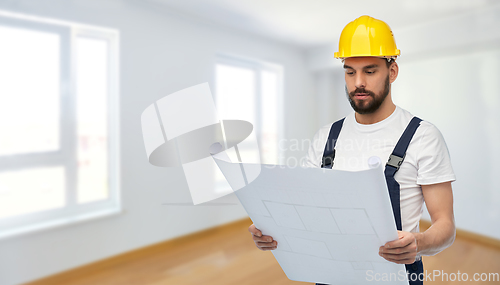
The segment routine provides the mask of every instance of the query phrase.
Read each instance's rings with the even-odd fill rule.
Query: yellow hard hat
[[[400,51],[396,46],[395,40],[392,32],[389,26],[383,21],[367,16],[362,16],[346,25],[341,34],[339,42],[339,51],[334,53],[335,58],[362,57],[367,56],[392,58],[400,55]]]

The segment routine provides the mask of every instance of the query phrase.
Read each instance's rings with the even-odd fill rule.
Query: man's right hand
[[[272,237],[268,236],[262,235],[262,232],[256,228],[254,224],[252,224],[248,229],[251,234],[252,234],[253,240],[257,247],[261,250],[265,251],[269,250],[273,250],[277,248],[277,241],[274,241]]]

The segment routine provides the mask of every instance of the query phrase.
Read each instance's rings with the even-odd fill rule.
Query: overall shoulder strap
[[[327,168],[331,169],[332,168],[335,155],[335,146],[345,118],[343,118],[339,120],[332,124],[327,141],[325,147],[322,159],[322,163],[321,168]]]
[[[400,201],[400,187],[394,177],[396,172],[398,171],[405,157],[407,149],[412,139],[414,134],[419,126],[422,120],[416,117],[413,117],[398,141],[385,167],[385,171],[384,172],[387,184],[396,226],[398,230],[402,230],[402,223]]]
[[[386,165],[385,170],[388,171],[394,175],[399,169],[405,157],[407,149],[414,135],[422,120],[417,117],[413,117],[400,138],[397,143]]]

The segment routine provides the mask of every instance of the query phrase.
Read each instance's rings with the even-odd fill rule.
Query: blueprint
[[[271,251],[289,279],[299,281],[332,284],[408,284],[404,265],[389,262],[378,255],[379,247],[398,238],[390,201],[381,163],[368,170],[353,172],[327,169],[278,166],[234,162],[237,149],[231,148],[213,155],[215,161],[255,225],[265,235],[272,236],[278,243],[278,249]]]

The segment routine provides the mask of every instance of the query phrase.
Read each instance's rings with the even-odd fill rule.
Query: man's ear
[[[396,79],[398,75],[399,69],[398,63],[394,62],[389,66],[389,77],[390,83],[393,83]]]

